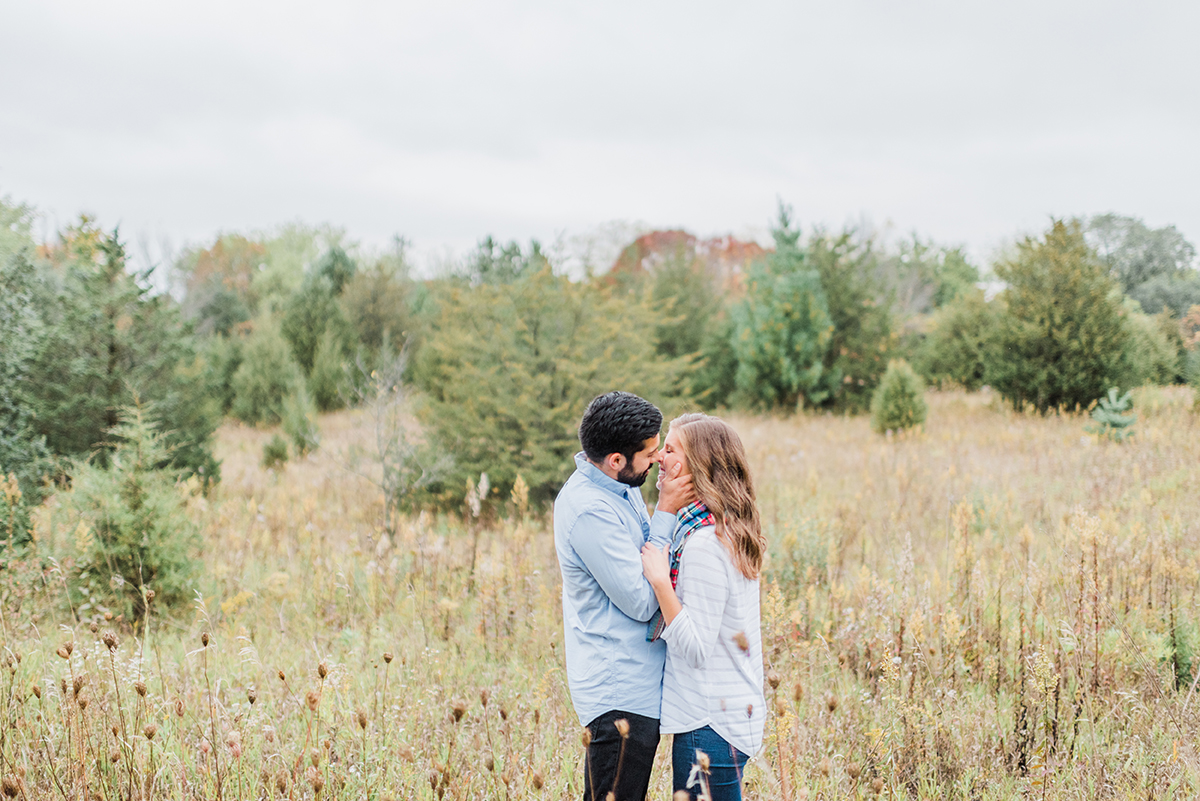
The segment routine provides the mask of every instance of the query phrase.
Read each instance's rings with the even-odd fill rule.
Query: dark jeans
[[[674,735],[672,761],[674,791],[684,790],[690,793],[690,798],[694,801],[703,789],[698,783],[689,788],[685,786],[694,765],[698,764],[697,751],[705,753],[709,758],[710,764],[707,779],[712,801],[741,801],[741,779],[748,757],[732,746],[710,727],[706,726],[690,732]]]
[[[645,801],[656,750],[659,742],[659,719],[616,710],[601,715],[588,724],[592,737],[585,759],[585,786],[584,801],[604,801],[609,791],[614,792],[616,801]],[[618,719],[623,719],[629,723],[629,737],[623,740],[616,726]]]

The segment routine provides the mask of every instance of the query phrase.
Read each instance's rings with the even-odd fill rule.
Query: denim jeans
[[[690,798],[694,801],[702,790],[698,782],[690,788],[686,786],[694,765],[698,764],[697,751],[701,751],[708,756],[710,764],[707,781],[713,801],[741,801],[741,779],[748,757],[729,744],[708,725],[694,731],[673,735],[673,791],[685,790],[690,793]]]

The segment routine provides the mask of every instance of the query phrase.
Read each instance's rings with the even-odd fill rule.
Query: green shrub
[[[242,347],[243,358],[231,381],[234,397],[231,407],[232,414],[248,424],[276,424],[282,420],[285,399],[299,390],[303,379],[287,345],[270,318],[264,318],[259,320],[253,333]]]
[[[320,411],[334,411],[345,406],[348,393],[346,366],[343,348],[334,332],[328,329],[318,343],[307,385],[313,402]]]
[[[282,422],[283,429],[291,441],[296,456],[302,456],[315,449],[319,443],[319,430],[316,422],[317,410],[308,392],[301,384],[294,393],[285,398]]]
[[[420,415],[432,440],[443,453],[452,454],[455,462],[428,491],[448,503],[462,500],[467,483],[486,471],[499,498],[508,497],[518,474],[525,477],[533,502],[549,500],[573,470],[571,455],[578,450],[577,424],[588,402],[599,393],[619,388],[644,396],[671,414],[686,396],[685,361],[659,358],[650,332],[657,321],[650,301],[592,282],[574,282],[547,269],[523,272],[506,284],[487,282],[471,287],[460,281],[443,283],[436,300],[437,312],[414,359],[412,378],[425,395]]]
[[[989,372],[989,383],[1019,411],[1029,404],[1042,413],[1057,407],[1087,407],[1111,386],[1119,384],[1126,370],[1125,358],[1131,334],[1124,318],[1120,290],[1089,248],[1077,223],[1055,222],[1041,239],[1027,238],[1018,245],[1015,257],[996,266],[997,275],[1009,285],[1004,293],[1005,311],[1001,316],[996,354]]]
[[[1174,383],[1180,371],[1181,347],[1177,325],[1173,326],[1176,335],[1173,341],[1158,315],[1150,316],[1142,312],[1135,301],[1127,298],[1124,305],[1126,315],[1125,320],[1129,335],[1125,350],[1120,383],[1125,386],[1134,387],[1146,384],[1167,385]],[[1171,314],[1166,313],[1168,320]]]
[[[893,331],[893,293],[885,290],[878,274],[878,256],[871,242],[865,242],[852,230],[846,230],[835,236],[819,232],[811,238],[805,250],[807,264],[818,272],[833,329],[831,340],[824,356],[825,377],[834,391],[824,400],[824,405],[855,413],[868,409],[872,394],[895,351],[898,340]]]
[[[918,348],[915,360],[921,374],[934,385],[940,387],[948,383],[956,384],[974,392],[986,383],[988,366],[994,357],[998,324],[1002,304],[996,301],[986,302],[982,291],[973,288],[959,296],[935,313],[930,320],[930,330]]]
[[[287,441],[279,434],[275,433],[263,446],[261,464],[264,469],[277,469],[287,463],[289,454]]]
[[[78,568],[71,585],[79,615],[99,607],[113,608],[136,620],[145,615],[144,590],[155,591],[155,607],[183,606],[192,596],[198,569],[199,534],[186,509],[186,493],[177,482],[179,472],[158,467],[169,462],[163,441],[139,408],[129,408],[112,432],[116,442],[107,469],[87,461],[76,464],[69,504],[81,519],[74,538]]]
[[[872,427],[878,432],[905,430],[924,423],[927,415],[927,405],[924,398],[924,386],[922,380],[907,362],[901,359],[891,361],[871,399]]]

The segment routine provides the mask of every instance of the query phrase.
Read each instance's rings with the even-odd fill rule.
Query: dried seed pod
[[[42,691],[40,685],[36,684],[32,686],[31,690],[33,694],[36,698],[40,700],[42,696]]]
[[[616,720],[614,724],[618,732],[622,739],[627,739],[630,732],[630,726],[628,720],[622,718]]]
[[[317,670],[318,675],[323,681],[328,675],[329,671],[329,667],[325,661],[321,661],[318,665]]]
[[[777,689],[781,681],[781,677],[773,668],[767,671],[767,681],[772,690]]]
[[[394,657],[392,652],[388,651],[383,654],[383,658],[385,663],[389,664],[393,661]]]
[[[78,697],[85,683],[85,678],[81,675],[74,677],[72,685],[72,695]]]
[[[182,698],[176,698],[175,703],[175,711],[178,717],[183,717],[185,709],[184,704]]]
[[[111,621],[113,618],[113,613],[110,611],[105,611],[104,614],[104,619],[107,621]]]
[[[489,698],[489,694],[486,688],[482,690],[481,689],[480,698],[482,706],[486,709],[488,705]]]
[[[309,689],[306,694],[306,703],[309,709],[314,712],[317,710],[319,703],[319,696],[315,690]]]
[[[456,723],[460,722],[465,715],[467,710],[466,702],[460,701],[455,701],[452,706],[452,714],[454,722]]]
[[[203,647],[207,648],[209,644],[210,640],[210,636],[208,631],[203,631],[201,634],[201,642]]]
[[[143,733],[147,740],[153,740],[157,732],[157,727],[152,723],[147,723],[143,729]]]
[[[493,756],[490,753],[485,757],[484,764],[485,767],[488,772],[494,772],[495,766],[495,762]]]
[[[247,689],[247,698],[250,704],[253,705],[257,702],[257,692],[255,688],[252,687]]]
[[[532,783],[535,790],[541,790],[544,784],[544,780],[540,773],[535,770],[531,778]]]
[[[711,763],[709,755],[702,751],[696,750],[697,764],[704,773],[708,773],[710,771]]]
[[[135,690],[139,697],[145,697],[147,693],[147,687],[144,681],[139,680],[134,683]]]
[[[86,711],[89,702],[86,697],[78,697],[77,702],[78,706],[81,711]]]
[[[589,748],[593,737],[591,730],[585,726],[582,731],[581,738],[582,744],[585,749]]]
[[[877,777],[871,781],[871,787],[872,793],[877,795],[881,793],[883,789],[884,785],[883,778]]]
[[[744,653],[748,653],[750,649],[750,645],[747,637],[745,633],[739,630],[733,637],[735,643],[740,650]]]
[[[838,706],[838,699],[831,692],[827,697],[826,702],[827,709],[831,713],[835,712]]]
[[[367,729],[368,719],[366,711],[360,706],[356,711],[356,718],[358,725],[361,730]]]
[[[277,675],[280,681],[286,682],[286,676],[283,670],[279,668]]]
[[[89,624],[89,631],[94,634],[98,633],[99,627],[97,622],[93,621]]]

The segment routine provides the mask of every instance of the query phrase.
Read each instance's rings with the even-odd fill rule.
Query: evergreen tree
[[[924,385],[920,378],[907,362],[901,359],[891,361],[871,399],[872,426],[877,433],[905,430],[925,423],[927,407],[924,397]]]
[[[836,385],[836,391],[826,396],[824,404],[853,412],[865,410],[895,348],[896,340],[892,327],[892,295],[881,292],[881,283],[876,280],[876,256],[869,242],[856,242],[853,231],[846,230],[836,237],[821,233],[811,239],[807,248],[808,264],[818,272],[833,328],[832,337],[824,356],[825,372]]]
[[[766,408],[793,410],[804,404],[820,404],[828,398],[833,386],[823,363],[833,335],[832,325],[819,275],[808,264],[799,244],[799,231],[792,227],[788,210],[781,205],[777,224],[773,231],[776,250],[748,271],[745,297],[732,310],[733,329],[732,344],[737,361],[736,384],[740,396],[751,405]]]
[[[987,370],[995,354],[1001,306],[1000,301],[986,302],[982,291],[972,288],[935,313],[929,321],[930,329],[917,351],[917,362],[924,377],[940,388],[945,383],[957,384],[969,390],[978,390],[987,380]]]
[[[1015,257],[996,266],[997,275],[1008,284],[990,382],[1018,411],[1028,404],[1042,412],[1058,407],[1086,407],[1122,378],[1124,355],[1130,339],[1118,288],[1089,248],[1078,223],[1056,220],[1041,239],[1027,238],[1018,245]]]
[[[335,245],[328,250],[317,263],[314,273],[327,280],[334,296],[340,296],[346,285],[357,272],[357,264],[340,245]]]
[[[519,473],[528,484],[533,498],[548,501],[571,473],[571,456],[578,448],[576,425],[590,398],[617,387],[642,395],[672,411],[682,400],[684,362],[655,357],[653,338],[641,334],[654,328],[654,310],[650,303],[593,283],[577,283],[553,274],[548,267],[504,285],[485,283],[470,287],[461,282],[445,283],[438,292],[436,313],[412,366],[413,381],[426,395],[421,417],[440,452],[452,454],[456,462],[429,491],[445,500],[461,500],[467,483],[485,471],[502,498],[507,495]]]
[[[309,276],[297,292],[290,297],[284,307],[280,322],[280,331],[289,344],[295,359],[306,377],[311,372],[318,344],[327,331],[332,332],[341,344],[348,341],[349,326],[342,314],[329,279],[322,275]]]
[[[211,437],[218,421],[218,409],[202,379],[204,374],[190,330],[181,320],[178,307],[168,295],[153,295],[125,270],[125,254],[116,232],[107,235],[84,218],[79,225],[68,230],[61,245],[53,254],[61,277],[53,294],[42,304],[45,330],[20,394],[36,418],[36,428],[54,454],[78,457],[94,452],[99,465],[105,464],[115,442],[109,433],[118,422],[119,409],[139,399],[153,408],[174,467],[211,481],[218,477],[218,466],[211,453]]]
[[[126,408],[111,433],[116,445],[105,468],[91,461],[78,462],[73,470],[73,490],[67,501],[82,520],[75,537],[78,570],[70,584],[77,608],[113,606],[135,620],[145,615],[145,590],[155,591],[155,606],[181,606],[191,599],[198,570],[199,535],[186,510],[185,491],[176,483],[180,473],[160,468],[171,461],[168,447],[139,407]]]
[[[270,317],[259,320],[243,348],[243,358],[232,379],[231,386],[234,396],[230,411],[234,416],[251,425],[279,423],[283,419],[285,399],[297,392],[302,384],[303,378],[288,346]]]

